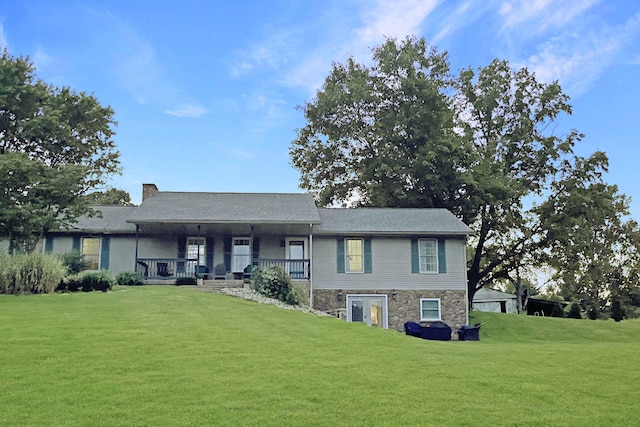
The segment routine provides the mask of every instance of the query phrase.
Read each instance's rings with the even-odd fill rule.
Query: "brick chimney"
[[[155,184],[143,184],[142,193],[142,201],[143,201],[147,198],[154,197],[159,192],[158,189]]]

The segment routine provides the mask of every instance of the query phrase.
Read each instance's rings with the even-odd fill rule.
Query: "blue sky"
[[[525,66],[544,81],[558,80],[572,99],[574,114],[559,120],[553,132],[564,135],[573,127],[586,135],[576,151],[583,156],[600,149],[609,154],[610,171],[606,179],[632,198],[632,215],[640,220],[640,189],[638,185],[640,154],[640,2],[616,0],[439,1],[435,0],[219,1],[0,1],[0,42],[14,55],[28,55],[36,65],[38,77],[50,83],[94,94],[102,104],[113,107],[117,124],[115,140],[121,153],[123,175],[112,180],[114,186],[127,190],[139,204],[142,183],[155,183],[163,191],[298,192],[299,173],[290,166],[288,148],[305,119],[296,106],[312,99],[334,62],[343,62],[350,56],[366,64],[370,59],[370,48],[384,42],[384,36],[402,38],[408,35],[423,37],[441,51],[448,51],[453,71],[486,65],[494,58],[507,59],[515,67]]]

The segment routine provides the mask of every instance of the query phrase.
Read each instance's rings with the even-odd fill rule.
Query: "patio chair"
[[[168,263],[166,262],[158,262],[157,265],[157,275],[161,277],[168,277],[173,275],[173,272],[168,269]]]
[[[226,280],[226,272],[227,274],[226,266],[223,264],[217,264],[214,268],[214,280]]]
[[[210,272],[208,267],[204,265],[197,265],[195,268],[195,274],[196,278],[201,278],[205,280],[208,280],[209,276],[209,272]]]
[[[250,279],[252,274],[253,268],[253,266],[252,265],[248,265],[244,268],[243,273],[243,279]]]

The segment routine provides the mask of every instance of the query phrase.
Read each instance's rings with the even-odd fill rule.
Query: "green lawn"
[[[107,293],[60,294],[16,297],[0,295],[0,426],[53,426],[314,425],[549,425],[603,426],[638,425],[640,398],[640,322],[585,321],[477,313],[471,322],[482,322],[481,342],[440,342],[417,339],[391,330],[381,330],[224,296],[176,287],[153,286],[120,289]]]

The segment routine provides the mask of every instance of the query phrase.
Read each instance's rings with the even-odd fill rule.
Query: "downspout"
[[[314,292],[313,287],[313,248],[313,224],[310,224],[309,243],[309,282],[310,286],[309,307],[311,309],[313,309],[313,296]]]
[[[469,289],[468,285],[467,268],[467,252],[466,248],[467,244],[468,236],[465,235],[464,240],[463,250],[463,254],[464,264],[463,264],[465,275],[465,282],[464,286],[465,290],[465,305],[466,311],[465,309],[466,315],[465,324],[469,324],[469,314],[470,306],[468,295]]]

